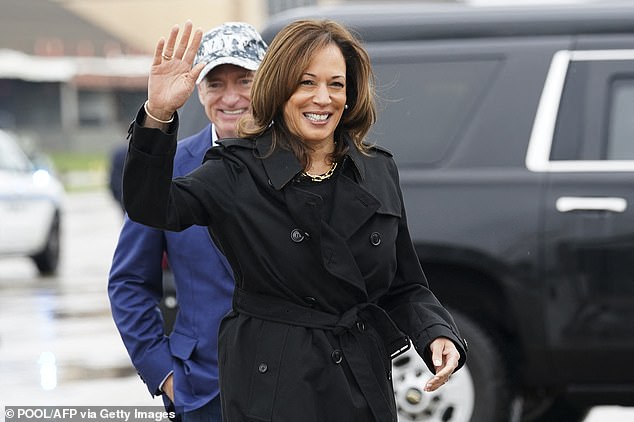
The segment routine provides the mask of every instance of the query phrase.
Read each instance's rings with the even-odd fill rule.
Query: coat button
[[[258,371],[263,374],[263,373],[267,372],[268,368],[268,365],[265,363],[260,363],[258,367]]]
[[[370,243],[374,246],[378,246],[381,242],[381,234],[377,232],[373,232],[370,236]]]
[[[364,332],[365,330],[365,325],[363,321],[357,321],[356,324],[357,328],[360,332]]]
[[[340,349],[336,349],[332,352],[331,357],[332,359],[335,364],[340,364],[343,358],[343,354]]]
[[[317,304],[317,302],[316,298],[309,296],[305,297],[304,296],[304,300],[307,305],[312,308]]]
[[[296,243],[302,242],[303,241],[305,237],[303,233],[298,229],[293,229],[290,234],[291,240]]]

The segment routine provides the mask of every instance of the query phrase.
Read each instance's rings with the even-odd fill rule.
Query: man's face
[[[238,120],[249,111],[250,103],[250,93],[254,76],[254,72],[235,65],[225,64],[215,68],[207,74],[205,78],[198,86],[199,99],[205,110],[206,115],[215,126],[218,138],[236,137],[236,125]]]

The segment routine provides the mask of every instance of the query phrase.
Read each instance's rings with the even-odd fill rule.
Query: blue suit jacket
[[[189,412],[202,406],[219,394],[217,352],[218,327],[222,318],[230,309],[233,290],[233,279],[229,264],[214,244],[206,227],[194,226],[182,232],[171,232],[154,229],[131,221],[126,215],[114,255],[110,273],[108,290],[113,317],[133,363],[152,395],[160,394],[159,386],[169,373],[173,370],[176,407],[179,411]],[[178,142],[173,176],[184,175],[201,165],[204,154],[212,145],[212,126],[208,125],[204,131]],[[173,331],[168,337],[164,335],[163,322],[158,306],[162,296],[162,273],[161,262],[164,249],[167,253],[170,266],[174,274],[179,308]]]

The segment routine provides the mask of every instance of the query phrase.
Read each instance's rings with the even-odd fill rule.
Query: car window
[[[382,58],[375,55],[374,70],[377,80],[377,90],[379,98],[379,114],[377,123],[368,137],[370,141],[386,147],[392,151],[400,165],[429,165],[440,162],[473,114],[473,109],[495,73],[499,63],[499,59],[455,58],[440,59],[426,58]],[[402,134],[417,134],[417,139],[401,139]]]
[[[606,159],[611,160],[634,160],[634,78],[629,79],[617,79],[611,82],[610,93],[611,103],[609,109],[609,120],[606,150]]]
[[[550,155],[550,161],[602,161],[606,162],[634,160],[634,118],[634,60],[628,59],[619,60],[610,58],[602,61],[600,52],[587,52],[578,59],[573,56],[568,66],[560,102]],[[618,51],[609,54],[617,55]]]
[[[19,171],[31,171],[31,166],[29,160],[20,148],[9,136],[4,133],[0,133],[0,170]]]

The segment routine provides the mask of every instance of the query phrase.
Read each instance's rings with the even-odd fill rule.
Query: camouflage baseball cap
[[[225,64],[231,64],[242,67],[249,70],[256,70],[264,56],[267,46],[259,34],[254,27],[246,23],[238,22],[227,22],[205,33],[203,37],[194,61],[194,65],[202,62],[206,63],[195,84],[200,83],[211,70],[220,65]]]

